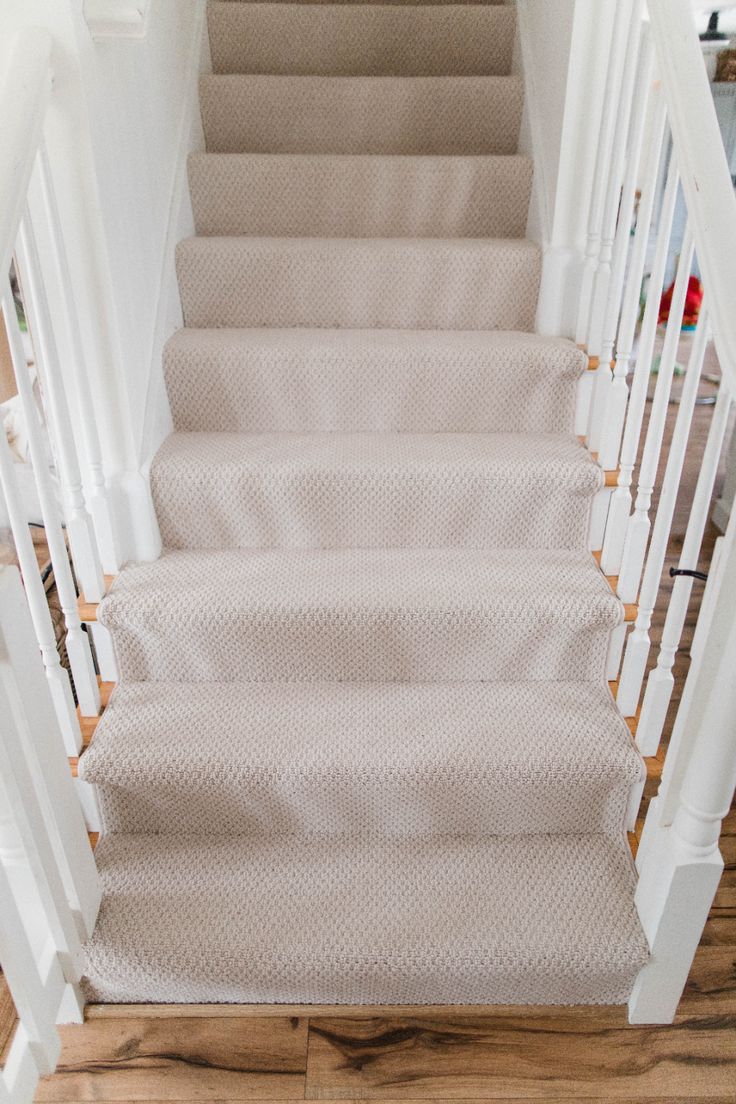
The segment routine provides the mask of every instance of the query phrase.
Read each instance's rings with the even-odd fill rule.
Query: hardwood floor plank
[[[680,1004],[678,1015],[688,1017],[695,1015],[704,1016],[719,1015],[736,1016],[736,946],[702,946],[697,950],[686,988]]]
[[[392,1018],[358,1021],[350,1019],[319,1020],[310,1024],[307,1099],[474,1099],[583,1100],[587,1098],[627,1101],[634,1099],[687,1100],[728,1096],[736,1082],[736,1017],[696,1018],[665,1027],[631,1029],[626,1023],[624,1010],[588,1008],[508,1016],[447,1018],[434,1021]]]
[[[164,1019],[140,1017],[114,1020],[97,1019],[80,1026],[62,1027],[63,1053],[56,1074],[42,1081],[35,1100],[49,1104],[92,1101],[107,1102],[200,1101],[303,1100],[305,1085],[308,1021],[294,1017],[234,1020],[209,1018]]]

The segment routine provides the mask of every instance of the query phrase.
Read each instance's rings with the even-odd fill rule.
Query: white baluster
[[[600,133],[589,213],[586,254],[582,277],[576,333],[576,343],[588,347],[588,355],[597,355],[597,351],[589,346],[590,322],[595,276],[597,270],[600,250],[603,213],[611,163],[613,144],[630,22],[633,0],[619,0],[617,6],[607,73]]]
[[[693,240],[691,231],[687,227],[685,234],[660,361],[640,469],[635,507],[627,526],[618,585],[618,595],[624,603],[636,601],[651,526],[649,514],[665,428],[668,406],[693,256]]]
[[[658,229],[656,252],[650,279],[629,401],[620,460],[620,469],[617,484],[611,499],[601,561],[601,567],[606,575],[619,575],[631,508],[631,483],[638,452],[654,350],[660,305],[679,180],[675,158],[671,156]],[[626,369],[633,344],[641,281],[635,282],[634,261],[627,291],[626,328],[621,346],[621,357],[626,356]],[[642,222],[641,235],[636,244],[636,262],[643,270],[650,227]],[[655,175],[649,181],[652,190],[648,194],[649,203],[653,203],[655,180]],[[634,307],[634,287],[636,296]]]
[[[651,645],[649,631],[661,580],[686,452],[692,419],[709,332],[709,325],[704,303],[701,311],[682,392],[660,495],[652,538],[643,578],[636,622],[628,640],[618,688],[617,702],[624,717],[635,714]],[[642,754],[655,754],[645,744],[643,733],[637,735],[637,743]]]
[[[602,329],[601,364],[607,371],[597,377],[597,386],[590,420],[589,447],[598,453],[598,461],[605,470],[614,470],[618,460],[618,449],[628,395],[625,376],[621,379],[621,366],[616,365],[619,373],[611,376],[609,365],[613,363],[615,339],[623,306],[622,301],[636,197],[637,184],[641,163],[643,137],[652,80],[652,46],[647,35],[643,43],[632,116],[630,141],[615,238],[608,294]],[[612,419],[619,422],[618,434],[612,433],[609,427]],[[611,446],[612,435],[616,444],[615,451]]]
[[[91,631],[94,645],[97,666],[102,682],[118,682],[118,672],[112,639],[108,629],[98,622],[88,624],[88,631]]]
[[[5,695],[9,704],[4,709],[1,742],[16,737],[6,756],[13,765],[13,777],[20,781],[22,799],[19,803],[20,819],[34,811],[36,819],[29,836],[39,855],[59,911],[64,901],[74,918],[71,927],[63,917],[59,922],[58,948],[73,956],[77,930],[86,938],[92,933],[100,902],[100,885],[69,767],[35,641],[25,593],[15,568],[5,568],[0,570],[0,693]]]
[[[77,756],[82,748],[82,736],[68,674],[61,665],[54,627],[39,570],[35,550],[15,476],[13,460],[5,434],[0,433],[0,481],[5,499],[7,511],[24,582],[28,602],[55,710],[68,756]]]
[[[24,920],[16,902],[3,851],[7,836],[7,824],[0,822],[0,961],[19,1019],[26,1034],[38,1075],[43,1076],[53,1071],[60,1054],[61,1046],[55,1027],[55,1018],[48,995],[40,977],[37,963],[25,930]]]
[[[77,597],[57,502],[48,467],[40,420],[24,359],[20,371],[14,353],[14,364],[16,368],[16,381],[23,408],[28,436],[29,448],[54,574],[67,632],[66,646],[80,709],[83,715],[94,716],[100,713],[99,689],[88,638],[82,627],[77,608]],[[7,300],[4,299],[5,318],[9,318]]]
[[[656,755],[663,730],[674,686],[673,668],[684,628],[693,582],[692,577],[679,575],[675,579],[664,625],[657,665],[648,678],[637,729],[637,738],[643,755]],[[698,561],[731,406],[731,399],[724,381],[721,386],[706,442],[678,566],[680,570],[694,570]]]
[[[653,955],[635,983],[629,1006],[630,1020],[635,1023],[669,1023],[673,1019],[724,867],[719,845],[721,825],[730,808],[736,785],[736,624],[732,615],[736,605],[736,552],[732,539],[729,546],[718,608],[708,643],[704,664],[697,676],[704,690],[704,707],[696,726],[684,737],[689,749],[688,762],[671,827],[662,826],[660,808],[651,805],[648,814],[648,843],[639,863],[640,874],[635,902]]]
[[[618,306],[616,288],[612,297],[605,339],[607,349],[613,350],[615,327],[618,322],[618,334],[615,343],[615,364],[611,385],[606,402],[599,447],[599,461],[604,470],[614,470],[618,463],[628,401],[627,379],[639,312],[641,291],[655,197],[657,189],[658,173],[665,127],[665,102],[659,95],[653,121],[653,138],[643,170],[643,182],[637,216],[636,228],[627,275],[622,270],[621,277],[626,283],[619,319],[614,316]],[[620,567],[620,556],[611,573],[617,574]],[[627,501],[627,518],[630,505]],[[641,136],[639,146],[641,154]]]
[[[623,72],[602,222],[600,249],[592,299],[588,346],[590,354],[599,355],[587,434],[588,447],[596,453],[599,448],[605,400],[610,385],[612,348],[606,353],[604,338],[607,305],[613,276],[614,243],[617,235],[617,222],[620,228],[626,218],[627,196],[622,190],[626,160],[635,84],[640,83],[636,81],[642,28],[640,1],[636,0],[633,7],[624,57],[622,62]],[[634,198],[633,186],[625,239],[619,240],[619,251],[627,243]],[[633,160],[634,152],[630,147],[628,152],[629,160]]]
[[[87,602],[99,602],[105,594],[105,584],[91,518],[86,509],[72,423],[44,286],[40,278],[41,268],[33,230],[27,216],[19,232],[17,252],[21,287],[38,369],[45,400],[49,424],[52,430],[51,441],[68,505],[67,529],[76,573]]]
[[[32,179],[30,196],[37,188],[41,198],[40,204],[34,204],[34,210],[44,210],[48,240],[48,263],[54,263],[56,283],[61,293],[70,348],[65,368],[69,371],[74,383],[77,413],[76,421],[83,446],[82,452],[85,457],[90,489],[86,502],[93,521],[101,558],[102,570],[108,574],[116,574],[119,567],[112,517],[102,465],[100,442],[90,389],[85,352],[81,339],[79,322],[74,295],[74,287],[61,231],[61,222],[52,183],[46,150],[42,143],[37,164],[37,174]],[[84,591],[90,602],[98,599]]]

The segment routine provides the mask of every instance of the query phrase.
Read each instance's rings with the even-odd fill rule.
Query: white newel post
[[[724,566],[719,606],[714,618],[701,671],[709,681],[708,696],[696,731],[687,735],[690,754],[672,825],[661,826],[658,807],[650,807],[647,821],[651,820],[647,846],[641,860],[636,902],[653,956],[638,978],[628,1006],[632,1023],[672,1023],[723,869],[719,838],[723,819],[729,811],[736,785],[736,625],[733,615],[736,604],[736,547],[732,540]]]

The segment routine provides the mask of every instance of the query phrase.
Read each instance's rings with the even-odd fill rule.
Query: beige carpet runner
[[[87,949],[86,994],[97,1001],[431,1004],[624,1002],[648,952],[633,906],[635,877],[624,831],[626,809],[644,768],[604,681],[607,641],[624,614],[586,548],[588,517],[602,474],[571,433],[575,391],[585,361],[571,343],[533,334],[541,261],[538,247],[524,238],[532,164],[517,152],[524,84],[512,71],[513,7],[488,3],[253,3],[219,0],[208,5],[213,72],[200,83],[206,151],[191,156],[189,171],[196,236],[180,244],[177,263],[185,325],[166,348],[164,368],[175,428],[154,460],[150,479],[165,551],[156,563],[128,564],[99,611],[115,642],[121,680],[79,770],[97,788],[104,830],[96,853],[106,892],[98,927]]]

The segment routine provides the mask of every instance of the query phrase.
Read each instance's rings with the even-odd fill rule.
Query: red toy
[[[703,294],[702,284],[696,276],[690,275],[688,283],[682,325],[682,330],[693,330],[696,326],[702,302]],[[659,323],[666,323],[670,313],[674,287],[674,281],[661,297],[659,316]]]

